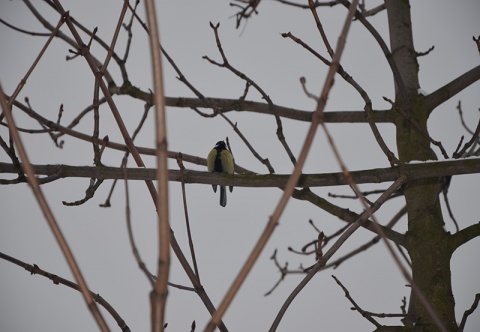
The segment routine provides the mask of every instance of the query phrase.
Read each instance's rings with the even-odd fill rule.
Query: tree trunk
[[[431,179],[409,182],[406,186],[404,191],[408,212],[408,229],[405,243],[412,262],[412,272],[413,280],[426,297],[447,330],[452,331],[457,330],[454,309],[454,300],[451,285],[450,261],[452,254],[448,239],[450,234],[445,231],[442,213],[438,198],[441,191],[442,179]],[[430,142],[421,132],[427,133],[427,126],[428,112],[424,104],[424,98],[418,94],[419,85],[418,74],[418,64],[413,42],[409,0],[385,0],[388,14],[391,51],[394,61],[398,67],[405,91],[401,91],[402,86],[396,82],[395,110],[396,139],[400,162],[408,162],[414,160],[428,160],[437,159],[430,147]],[[422,326],[424,331],[435,331],[439,330],[432,316],[416,295],[414,298],[414,306],[417,326]],[[411,120],[406,119],[411,116]],[[416,121],[416,125],[411,124]]]

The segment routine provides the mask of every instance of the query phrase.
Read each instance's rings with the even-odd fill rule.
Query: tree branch
[[[421,179],[455,175],[480,173],[480,158],[463,159],[413,164],[404,164],[393,167],[351,171],[350,175],[357,184],[391,182],[403,175],[410,181]],[[237,174],[233,175],[190,170],[184,170],[185,183],[204,184],[231,185],[241,187],[284,187],[290,175],[268,174]],[[49,176],[56,175],[60,178],[76,177],[81,178],[112,179],[124,179],[122,168],[105,166],[99,167],[60,165],[32,165],[36,175],[44,175]],[[302,174],[295,187],[317,187],[349,185],[342,172],[335,173],[309,174]],[[156,169],[148,168],[128,168],[128,180],[154,180]],[[0,173],[15,174],[19,171],[13,164],[0,162]],[[179,170],[169,170],[169,181],[182,182]]]
[[[273,112],[271,106],[266,103],[242,100],[238,99],[208,98],[203,99],[193,98],[182,98],[166,97],[166,106],[182,108],[214,108],[223,113],[231,111],[260,113],[261,114],[274,115],[274,111],[280,117],[307,122],[311,122],[313,112],[290,108],[273,104]],[[348,111],[328,111],[323,113],[324,123],[368,123],[367,116],[363,110],[353,111]],[[373,112],[376,123],[393,123],[393,118],[390,110],[377,110]]]
[[[480,236],[480,222],[477,223],[472,225],[471,225],[452,235],[450,239],[450,245],[452,249],[452,253],[453,252],[461,246],[476,237]]]
[[[470,309],[466,310],[462,318],[462,320],[458,330],[459,332],[463,332],[468,316],[474,312],[477,307],[479,302],[480,302],[480,293],[477,293],[475,297],[474,301]]]
[[[463,74],[425,97],[425,105],[431,113],[435,108],[466,88],[480,79],[480,65]]]
[[[277,331],[276,330],[288,308],[295,298],[314,276],[330,259],[350,236],[364,223],[368,220],[374,212],[380,208],[385,201],[405,183],[406,177],[402,177],[391,185],[387,191],[379,197],[369,211],[365,211],[340,237],[330,248],[323,257],[319,259],[316,263],[308,272],[304,278],[288,297],[282,306],[277,315],[269,330],[269,332]]]
[[[32,265],[0,252],[0,258],[10,262],[23,268],[32,274],[40,275],[51,280],[55,285],[62,284],[79,292],[81,292],[79,286],[75,283],[71,281],[58,276],[42,269],[35,264]],[[122,318],[110,304],[103,298],[98,294],[89,290],[92,297],[97,303],[106,309],[109,313],[115,320],[123,332],[128,332],[131,330],[126,323]]]
[[[297,199],[306,200],[315,205],[332,215],[337,217],[340,219],[349,223],[352,223],[359,219],[360,215],[354,212],[349,209],[342,208],[336,205],[331,203],[324,199],[316,195],[308,189],[304,189],[299,191],[294,191],[293,197]],[[399,245],[403,245],[404,241],[404,236],[401,234],[387,227],[380,225],[375,226],[370,219],[362,224],[362,227],[371,231],[376,234],[380,235],[380,233],[376,228],[380,227],[383,234],[386,238],[394,242]]]
[[[164,332],[166,304],[168,293],[168,283],[170,268],[170,253],[171,231],[169,223],[169,206],[167,152],[167,137],[165,112],[163,76],[161,58],[159,27],[155,8],[155,4],[153,0],[145,0],[145,8],[149,30],[149,36],[152,64],[154,92],[155,115],[157,167],[157,186],[158,194],[156,197],[157,203],[156,205],[158,217],[158,252],[157,275],[155,286],[150,293],[151,307],[151,323],[152,331]]]

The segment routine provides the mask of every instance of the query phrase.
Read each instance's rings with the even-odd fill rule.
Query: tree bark
[[[408,212],[408,229],[405,239],[405,244],[412,262],[412,273],[413,281],[426,297],[441,321],[446,330],[453,331],[458,329],[455,321],[454,300],[451,285],[450,263],[452,252],[449,240],[451,236],[444,230],[444,222],[438,196],[441,191],[442,178],[431,178],[412,181],[407,184],[404,191]],[[430,146],[430,142],[425,136],[429,112],[424,102],[424,97],[418,94],[419,85],[418,74],[418,64],[414,47],[409,0],[385,0],[388,16],[391,53],[400,71],[405,91],[402,94],[396,81],[395,116],[396,136],[399,158],[401,162],[408,162],[414,160],[428,160],[437,159]],[[413,296],[417,329],[420,325],[424,331],[436,331],[440,329],[434,318],[417,296]],[[407,100],[402,100],[400,96],[407,96]]]

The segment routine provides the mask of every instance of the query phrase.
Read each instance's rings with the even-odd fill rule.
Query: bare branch
[[[328,55],[329,53],[330,58],[334,58],[334,53],[332,48],[331,47],[324,30],[317,13],[315,9],[315,5],[313,1],[314,0],[308,0],[309,7],[313,16],[318,30],[327,49]]]
[[[428,54],[434,50],[435,46],[434,45],[430,47],[427,51],[423,52],[416,52],[416,56],[419,57],[428,55]]]
[[[259,155],[250,143],[246,138],[241,132],[238,127],[238,126],[235,122],[235,124],[228,118],[222,113],[220,113],[220,116],[224,118],[232,127],[233,129],[242,140],[251,152],[260,162],[266,166],[270,174],[274,174],[275,172],[268,158],[264,158]]]
[[[456,152],[453,154],[453,158],[457,159],[463,157],[465,157],[466,152],[473,144],[479,140],[480,136],[480,119],[475,130],[475,131],[472,135],[471,139],[466,143],[465,144],[463,148],[458,152]]]
[[[223,50],[221,42],[219,37],[218,30],[220,24],[215,25],[210,22],[210,27],[213,29],[215,37],[218,50],[222,58],[223,63],[219,63],[210,59],[207,55],[202,58],[217,66],[226,68],[253,87],[261,94],[264,100],[266,100],[275,118],[277,126],[276,134],[278,139],[284,148],[293,165],[297,164],[296,163],[296,159],[291,150],[287,142],[283,132],[283,125],[281,120],[275,109],[272,101],[270,98],[261,87],[246,75],[232,66],[229,62]]]
[[[350,236],[370,218],[371,214],[381,207],[383,203],[387,200],[389,196],[395,192],[405,183],[406,177],[402,177],[393,184],[390,187],[385,193],[380,196],[370,210],[363,213],[358,220],[353,223],[347,230],[317,262],[308,272],[304,278],[288,297],[277,315],[269,330],[269,332],[275,331],[288,308],[294,299],[320,269],[323,268],[330,259]]]
[[[132,248],[132,252],[139,268],[145,275],[153,288],[154,282],[155,276],[149,271],[141,257],[136,245],[133,233],[132,225],[131,220],[131,216],[130,199],[128,181],[128,172],[125,166],[127,159],[125,155],[122,162],[122,166],[124,169],[124,174],[125,196],[125,211],[127,227],[128,236],[131,248]]]
[[[181,184],[183,201],[184,210],[186,227],[189,245],[192,261],[195,273],[199,282],[200,282],[200,277],[198,269],[197,263],[191,231],[189,218],[187,204],[186,195],[186,191],[184,177],[184,173],[185,168],[182,161],[182,155],[183,154],[179,153],[177,159],[177,163],[179,167],[181,180]]]
[[[350,258],[358,254],[367,250],[371,247],[376,244],[381,240],[381,236],[376,236],[371,240],[332,262],[325,264],[325,266],[318,271],[325,270],[331,268],[337,268],[341,264]],[[289,274],[302,274],[307,273],[309,269],[302,268],[295,270],[288,270],[288,261],[283,268],[281,267],[276,257],[276,250],[271,258],[274,262],[281,274],[280,278],[270,291],[266,295],[271,294],[285,278]],[[386,230],[390,229],[405,215],[407,210],[405,205],[390,221],[386,226],[384,232],[387,233]],[[312,244],[317,244],[318,240],[315,240],[302,247],[302,252],[295,251],[289,247],[289,251],[304,255],[309,255],[316,252],[314,251],[308,252],[304,252],[306,249],[306,247]],[[335,235],[340,235],[344,232],[345,228],[341,228]],[[323,246],[326,245],[327,241],[324,241]],[[349,225],[345,226],[349,228]],[[319,248],[319,245],[315,245]],[[333,236],[328,237],[332,238]]]
[[[32,13],[37,19],[47,30],[52,31],[55,29],[48,21],[48,20],[43,17],[30,2],[29,0],[24,0],[24,2]],[[68,44],[77,49],[78,49],[78,45],[76,41],[65,35],[62,31],[58,31],[55,36],[63,40]],[[104,75],[108,82],[113,82],[113,79],[108,72]],[[92,56],[92,61],[97,65],[95,66],[101,67],[101,62]],[[87,35],[92,36],[91,31]],[[46,2],[51,5],[51,1]],[[62,16],[65,11],[63,13],[59,12]],[[53,4],[52,7],[56,8]]]
[[[470,309],[466,310],[462,318],[462,320],[458,330],[459,332],[463,332],[468,316],[473,313],[476,309],[480,300],[480,293],[477,293],[475,297],[474,301]],[[480,35],[479,38],[480,40]]]
[[[463,90],[480,79],[480,65],[474,68],[473,68],[435,91],[424,97],[425,99],[425,105],[431,113],[435,108],[451,98],[455,95]]]
[[[61,27],[65,22],[69,15],[67,11],[60,19],[56,27],[52,31],[47,41],[42,49],[29,69],[18,85],[11,97],[10,97],[8,102],[10,107],[11,107],[14,101],[26,83],[28,78],[33,71],[36,66],[45,52],[53,38],[55,37]],[[0,114],[0,121],[3,117]]]
[[[157,331],[162,332],[164,328],[165,320],[166,301],[168,293],[168,282],[170,267],[170,236],[171,232],[169,224],[169,205],[167,155],[167,140],[162,66],[161,60],[160,39],[159,30],[156,13],[155,4],[153,0],[145,0],[145,8],[149,30],[149,36],[153,72],[155,116],[157,163],[157,180],[158,194],[156,198],[157,203],[156,205],[158,216],[158,259],[157,278],[155,286],[150,294],[151,306],[152,331]]]
[[[178,98],[166,97],[166,106],[182,108],[211,108],[222,113],[226,113],[231,111],[244,112],[249,112],[272,115],[276,114],[280,117],[306,122],[310,122],[312,117],[313,112],[290,108],[274,104],[271,106],[265,103],[236,99],[210,98],[201,99],[193,98]],[[353,111],[328,111],[324,112],[324,123],[368,123],[367,116],[363,110]],[[393,123],[393,119],[390,110],[371,110],[376,123]]]
[[[450,241],[451,251],[453,252],[461,246],[466,243],[470,241],[470,240],[480,236],[480,221],[475,224],[469,226],[452,235]]]
[[[97,180],[99,179],[91,178],[90,183],[88,187],[85,191],[85,197],[79,200],[72,202],[62,201],[62,204],[66,206],[78,206],[82,205],[92,198],[94,197],[95,192],[103,182],[103,179]]]
[[[376,320],[372,318],[372,316],[358,306],[358,305],[353,299],[350,295],[350,294],[347,288],[333,275],[332,276],[332,277],[336,282],[343,290],[345,294],[345,297],[351,302],[355,309],[356,310],[364,317],[378,328],[379,327],[382,325],[376,321]]]
[[[376,123],[379,122],[374,113],[372,109],[372,103],[370,98],[364,89],[354,80],[352,76],[347,73],[340,64],[337,69],[337,73],[359,93],[362,98],[365,102],[364,112],[366,113],[365,118],[370,126],[376,140],[378,144],[386,156],[391,165],[398,163],[398,159],[396,157],[386,144],[377,127]],[[323,62],[323,63],[331,67],[331,62],[326,59],[314,50],[300,39],[296,37],[289,32],[282,34],[282,37],[286,38],[286,37],[290,38],[297,43],[301,45]]]
[[[476,45],[479,53],[480,55],[480,34],[476,39],[474,35],[472,38]]]
[[[38,265],[34,264],[32,265],[0,252],[0,258],[1,258],[23,268],[29,272],[33,275],[39,275],[49,279],[56,285],[60,284],[64,285],[81,293],[81,290],[78,284],[42,269]],[[124,332],[130,332],[130,329],[126,323],[122,318],[116,311],[102,296],[95,292],[88,290],[95,302],[102,306],[115,320],[120,328]]]
[[[469,158],[448,161],[405,164],[390,168],[384,168],[355,171],[350,171],[350,175],[357,184],[366,183],[393,182],[402,175],[407,177],[408,181],[454,175],[480,173],[480,158]],[[186,183],[229,185],[244,187],[284,187],[290,175],[266,174],[255,174],[250,173],[230,175],[221,173],[215,174],[208,172],[189,170],[185,170]],[[56,175],[62,178],[72,177],[104,179],[123,179],[123,173],[122,168],[104,166],[100,168],[96,167],[60,165],[32,165],[35,175]],[[295,185],[297,187],[315,187],[349,185],[342,173],[322,173],[320,174],[302,174]],[[149,168],[128,168],[129,180],[150,180],[155,178],[155,169]],[[0,162],[0,173],[17,173],[18,169],[12,164]],[[169,170],[169,181],[181,182],[180,172],[176,170]],[[292,194],[295,198],[313,200],[304,194],[305,188],[301,192]],[[191,157],[200,159],[202,158],[192,156]]]

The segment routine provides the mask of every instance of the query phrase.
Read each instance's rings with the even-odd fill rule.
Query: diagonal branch
[[[79,286],[85,301],[101,331],[110,331],[101,313],[95,303],[79,267],[67,242],[61,231],[52,211],[49,206],[38,182],[31,165],[25,149],[16,127],[11,111],[0,84],[0,102],[10,130],[11,135],[17,147],[22,164],[22,168],[27,175],[27,179],[30,185],[35,197],[60,248]]]
[[[299,191],[295,191],[292,197],[297,199],[306,200],[322,209],[332,215],[337,217],[341,220],[352,223],[359,219],[360,215],[348,209],[342,208],[316,195],[308,189],[303,189]],[[404,245],[404,236],[388,227],[380,225],[374,225],[372,221],[368,220],[361,226],[376,234],[380,234],[378,228],[380,228],[384,236],[398,245]]]
[[[480,65],[475,67],[433,92],[426,96],[425,97],[425,105],[431,113],[435,108],[451,98],[452,97],[480,79]]]
[[[330,259],[353,233],[367,221],[370,216],[382,206],[384,202],[406,182],[406,178],[402,176],[385,191],[371,207],[369,211],[365,211],[358,220],[353,223],[340,237],[324,255],[317,262],[308,272],[304,278],[288,297],[284,304],[283,304],[269,330],[269,332],[277,331],[276,330],[288,308],[295,298],[319,270],[323,268]]]
[[[332,277],[340,287],[341,287],[345,294],[345,296],[351,303],[354,307],[355,311],[356,310],[364,317],[378,328],[382,326],[381,324],[376,321],[373,317],[361,308],[351,296],[349,291],[348,290],[340,281],[336,276],[332,275]]]
[[[31,265],[1,252],[0,253],[0,258],[1,258],[23,268],[29,272],[33,275],[39,275],[49,279],[56,285],[61,284],[66,286],[79,292],[81,292],[80,287],[75,283],[71,281],[49,272],[42,269],[36,264]],[[101,296],[97,293],[93,292],[89,290],[91,295],[97,303],[103,307],[115,320],[122,331],[123,332],[130,332],[130,329],[126,323],[122,318],[110,304]]]
[[[451,248],[452,252],[453,252],[461,246],[466,243],[475,238],[480,236],[480,221],[475,224],[469,226],[452,235],[450,238],[449,244]]]

